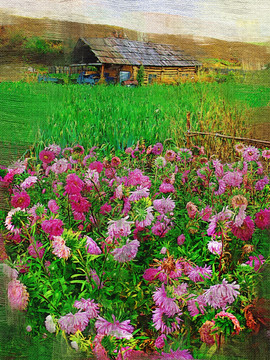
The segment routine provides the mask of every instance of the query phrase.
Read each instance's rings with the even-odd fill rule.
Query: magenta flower
[[[129,174],[125,185],[128,186],[133,186],[142,185],[143,177],[143,175],[141,171],[142,170],[136,169],[133,171],[129,172]]]
[[[167,214],[168,212],[172,212],[175,207],[175,203],[171,198],[170,196],[167,198],[162,197],[162,199],[158,199],[153,201],[153,207],[161,214]]]
[[[52,151],[47,150],[43,150],[39,153],[39,157],[42,162],[46,164],[49,164],[50,163],[54,160],[55,156],[54,152]]]
[[[172,298],[168,297],[163,283],[160,289],[159,287],[153,294],[153,298],[156,305],[162,310],[170,317],[171,317],[180,312],[180,310],[177,304],[174,302],[175,298]]]
[[[89,320],[94,318],[98,317],[99,311],[99,305],[93,302],[95,301],[90,299],[85,300],[84,298],[79,299],[81,300],[77,300],[75,301],[73,306],[78,309],[86,312],[87,315]]]
[[[226,279],[223,279],[222,283],[220,284],[215,285],[211,286],[208,290],[206,290],[203,296],[207,304],[211,306],[216,309],[217,308],[221,308],[224,310],[228,304],[232,304],[235,300],[239,294],[239,290],[240,286],[236,284],[235,280],[232,284],[228,283]]]
[[[67,184],[65,187],[66,192],[69,194],[77,194],[81,192],[83,188],[84,183],[76,174],[72,173],[73,174],[69,174],[66,179]]]
[[[131,232],[131,226],[129,226],[135,222],[131,221],[127,221],[127,219],[130,217],[128,216],[126,216],[126,217],[119,220],[113,221],[112,220],[107,223],[109,223],[108,230],[108,235],[113,238],[120,238],[121,236],[125,237],[129,235]]]
[[[55,174],[59,174],[63,173],[67,171],[69,167],[69,162],[65,159],[59,159],[54,162],[54,163],[51,167],[51,171],[55,173]]]
[[[33,257],[34,258],[38,258],[38,256],[41,260],[44,254],[45,250],[43,247],[44,246],[40,241],[36,241],[36,244],[31,244],[28,248],[29,255]]]
[[[239,227],[235,224],[233,223],[231,227],[231,230],[234,236],[244,241],[247,241],[251,239],[254,231],[254,223],[252,219],[248,216],[243,220],[243,221],[242,225]]]
[[[24,192],[19,192],[14,194],[11,199],[11,205],[15,208],[19,208],[23,209],[27,208],[30,204],[30,197],[27,193],[23,191]]]
[[[63,316],[58,320],[58,324],[60,325],[61,330],[65,331],[68,334],[75,334],[78,330],[82,332],[83,331],[84,331],[87,326],[89,322],[88,314],[85,312],[78,311],[80,312],[74,313],[76,314],[68,313],[67,315]]]
[[[193,317],[199,314],[205,314],[205,307],[207,304],[203,295],[200,295],[195,298],[196,295],[190,293],[187,303],[188,310],[191,316]]]
[[[260,210],[259,212],[255,214],[255,223],[258,228],[263,229],[269,228],[270,224],[270,209],[263,209],[265,210]]]
[[[222,242],[218,242],[218,241],[213,240],[208,243],[208,250],[213,254],[221,255],[222,249]]]
[[[150,269],[146,269],[143,275],[143,278],[148,281],[152,281],[158,278],[158,274],[159,270],[156,268],[148,268]]]
[[[222,180],[218,180],[218,186],[219,186],[217,190],[214,191],[214,195],[218,196],[222,195],[225,191],[226,189],[226,185],[225,181],[221,179]]]
[[[153,311],[153,316],[152,318],[154,326],[157,331],[160,329],[161,333],[168,334],[178,330],[180,326],[180,322],[183,321],[178,317],[180,316],[171,317],[162,309],[158,307]],[[179,310],[178,315],[179,315],[183,314]]]
[[[185,236],[186,235],[182,234],[181,235],[177,237],[177,244],[180,246],[184,244],[185,240]]]
[[[265,176],[264,178],[257,181],[255,185],[255,190],[258,191],[262,191],[269,182],[269,180],[268,176]]]
[[[260,154],[258,149],[252,146],[248,146],[250,147],[246,147],[243,152],[243,159],[248,162],[253,161],[257,161],[259,158]]]
[[[152,151],[152,153],[155,155],[160,155],[162,153],[163,149],[163,145],[161,143],[157,143],[153,146]]]
[[[132,240],[134,241],[127,240],[126,245],[122,246],[121,248],[117,248],[112,251],[111,253],[114,257],[115,260],[119,262],[125,262],[130,261],[136,257],[138,250],[139,245],[140,247],[140,242],[137,240]]]
[[[103,163],[102,163],[99,161],[95,161],[91,163],[90,162],[89,169],[94,170],[95,170],[100,174],[102,172],[103,168]]]
[[[9,304],[12,309],[21,310],[25,310],[27,307],[29,299],[29,295],[25,286],[19,280],[15,279],[12,279],[8,284],[8,296]]]
[[[145,198],[149,196],[149,189],[141,186],[140,186],[134,191],[130,192],[129,199],[129,201],[137,201],[144,197],[146,197]]]
[[[196,267],[189,270],[188,272],[188,276],[190,279],[191,280],[195,282],[204,281],[204,278],[211,278],[212,274],[211,266],[209,266],[205,265],[204,267],[196,266]]]
[[[78,212],[88,212],[91,205],[86,198],[82,196],[79,194],[74,194],[70,195],[70,201],[72,210]]]
[[[57,204],[57,202],[55,200],[51,199],[50,201],[49,199],[48,206],[49,210],[53,213],[56,214],[58,213],[59,207]]]
[[[73,210],[73,214],[74,220],[79,221],[85,221],[86,219],[85,215],[83,214],[85,213],[74,211]]]
[[[86,236],[84,237],[88,240],[86,240],[86,246],[85,246],[87,250],[88,253],[91,254],[97,255],[101,254],[102,251],[101,250],[98,246],[97,243],[90,237]]]
[[[188,350],[179,350],[173,351],[171,348],[170,353],[168,353],[162,352],[162,355],[160,356],[158,356],[157,360],[194,360],[194,359],[190,353],[190,351]]]
[[[169,228],[164,222],[157,221],[152,227],[151,229],[153,234],[160,237],[165,237],[166,233],[168,232]]]
[[[252,267],[254,267],[254,270],[257,271],[258,271],[265,261],[264,256],[260,254],[259,256],[250,256],[248,262],[247,260],[246,264]]]
[[[128,339],[128,340],[132,338],[132,332],[134,331],[134,327],[130,325],[130,320],[127,320],[120,323],[117,319],[116,321],[114,315],[112,315],[113,321],[113,323],[109,322],[105,319],[99,316],[95,324],[95,326],[97,330],[98,335],[102,335],[113,336],[117,339]]]
[[[106,213],[110,213],[112,209],[112,206],[110,204],[106,203],[105,204],[101,206],[100,211],[100,212],[102,215],[106,215]]]
[[[166,340],[166,335],[164,334],[160,335],[155,341],[155,346],[159,349],[165,346],[165,344],[164,340]]]
[[[264,150],[262,151],[262,155],[266,161],[267,160],[270,159],[270,150],[268,149],[269,150]]]
[[[207,205],[204,209],[201,210],[200,215],[203,221],[209,221],[210,217],[211,219],[212,213],[212,207],[211,207]]]
[[[63,232],[63,224],[62,220],[58,219],[52,219],[52,218],[49,220],[44,220],[41,224],[42,230],[52,236],[61,236]]]
[[[53,238],[52,245],[53,249],[52,253],[57,256],[57,257],[62,258],[67,260],[70,255],[70,248],[66,246],[66,243],[64,239],[60,236],[54,236]]]
[[[38,180],[37,176],[30,176],[24,180],[21,184],[20,187],[24,190],[33,186]]]

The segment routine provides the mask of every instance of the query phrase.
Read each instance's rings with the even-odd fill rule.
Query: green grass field
[[[269,87],[256,84],[224,83],[188,83],[178,86],[170,86],[156,85],[138,88],[127,88],[119,86],[104,86],[37,84],[2,82],[0,86],[0,112],[1,126],[0,141],[2,150],[0,159],[2,164],[21,154],[27,147],[35,142],[40,148],[51,143],[57,143],[62,147],[78,143],[86,147],[104,144],[118,149],[130,146],[140,139],[144,139],[152,143],[170,138],[175,142],[183,145],[184,134],[186,130],[186,112],[191,112],[192,130],[212,131],[243,136],[251,120],[251,109],[269,106]]]

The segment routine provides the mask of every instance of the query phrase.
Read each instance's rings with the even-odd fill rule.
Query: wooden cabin
[[[114,78],[116,82],[121,82],[130,79],[136,79],[137,73],[141,65],[144,65],[145,73],[144,83],[147,84],[155,82],[164,83],[170,83],[184,77],[194,76],[199,68],[202,64],[186,54],[181,50],[169,45],[146,42],[134,41],[126,39],[113,37],[111,38],[80,38],[77,43],[73,51],[72,56],[73,65],[71,65],[76,71],[87,70],[88,66],[93,66],[97,68],[102,76],[106,75]]]

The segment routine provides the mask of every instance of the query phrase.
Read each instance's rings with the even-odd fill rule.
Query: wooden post
[[[190,112],[188,112],[186,117],[187,131],[186,140],[187,146],[189,149],[190,145],[190,139],[188,135],[189,135],[190,129]]]
[[[101,69],[101,73],[100,77],[103,78],[104,76],[104,64],[102,64]]]

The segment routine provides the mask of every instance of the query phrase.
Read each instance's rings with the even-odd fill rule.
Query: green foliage
[[[62,51],[62,46],[60,42],[51,41],[41,38],[37,36],[34,36],[27,39],[24,45],[24,48],[31,53],[39,54],[43,54],[44,55],[50,53],[58,53]]]
[[[138,71],[136,80],[138,81],[138,85],[141,86],[143,85],[145,73],[145,70],[143,65],[141,65]]]

